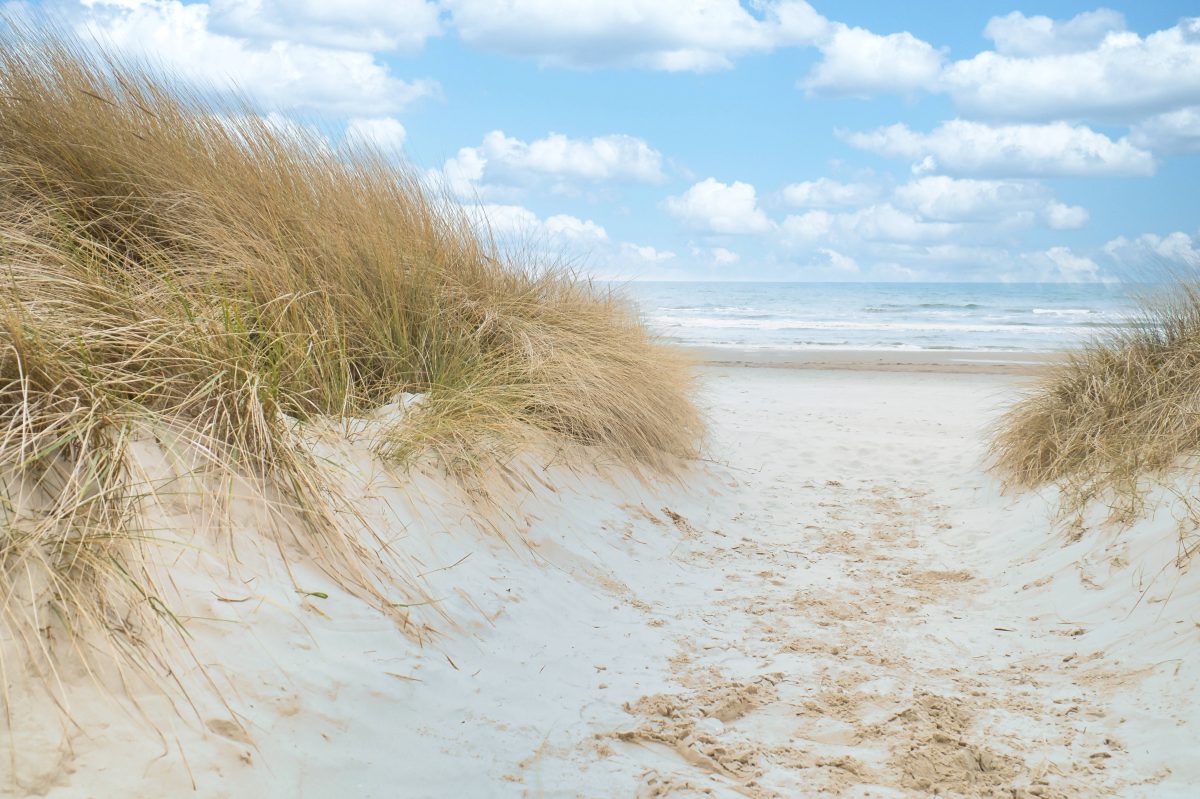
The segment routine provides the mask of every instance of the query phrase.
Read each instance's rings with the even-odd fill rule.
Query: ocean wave
[[[844,320],[768,319],[721,319],[697,317],[679,317],[661,316],[648,319],[652,325],[667,328],[767,330],[810,330],[885,331],[934,331],[964,333],[1018,333],[1027,331],[1048,334],[1064,334],[1077,333],[1080,328],[1093,325],[1079,325],[1067,327],[1016,321],[996,324],[935,322],[923,321],[859,322]]]
[[[1135,307],[1119,293],[1088,286],[951,284],[904,285],[838,284],[732,284],[718,286],[707,284],[652,286],[641,296],[642,319],[660,335],[696,345],[831,348],[948,348],[1049,351],[1074,346],[1091,338],[1144,325],[1146,321],[1133,317]]]
[[[763,312],[761,308],[750,306],[734,306],[705,304],[703,305],[681,306],[659,306],[658,310],[663,311],[686,312],[715,312],[722,313],[751,311],[757,313]]]
[[[977,303],[961,303],[927,302],[925,303],[882,303],[865,306],[860,310],[869,313],[885,313],[908,312],[914,309],[946,309],[954,311],[966,311],[977,310],[987,306]]]
[[[1033,308],[1031,313],[1041,315],[1059,315],[1063,316],[1092,315],[1098,313],[1092,309],[1082,308],[1062,308],[1058,309],[1050,308]]]

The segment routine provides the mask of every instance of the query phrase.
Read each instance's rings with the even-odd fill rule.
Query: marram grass
[[[1060,364],[1052,366],[1036,388],[1007,412],[996,431],[992,449],[999,469],[1015,486],[1029,488],[1052,484],[1062,489],[1062,511],[1067,514],[1079,514],[1094,499],[1110,504],[1113,521],[1129,524],[1141,516],[1148,486],[1169,483],[1173,469],[1200,453],[1200,283],[1187,275],[1175,277],[1161,293],[1145,297],[1140,321],[1131,327],[1116,329],[1073,352]]]
[[[382,457],[408,459],[430,453],[467,470],[532,438],[586,446],[610,460],[653,468],[693,453],[700,427],[685,363],[652,340],[626,302],[560,269],[512,262],[472,225],[458,206],[431,191],[411,172],[371,149],[334,149],[317,133],[272,127],[245,101],[223,101],[58,35],[11,28],[0,40],[0,486],[0,673],[23,668],[2,658],[15,642],[52,675],[61,652],[100,652],[131,664],[145,658],[146,624],[179,628],[142,558],[156,534],[141,528],[139,513],[153,493],[131,470],[126,448],[135,437],[152,434],[198,452],[207,472],[261,487],[304,523],[289,535],[345,588],[385,606],[404,585],[381,538],[374,547],[346,532],[343,508],[319,464],[294,438],[295,421],[362,416],[407,392],[423,395],[415,410],[377,443]],[[46,643],[52,626],[59,644]]]

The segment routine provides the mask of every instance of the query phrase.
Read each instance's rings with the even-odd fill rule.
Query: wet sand
[[[1063,354],[1016,351],[924,350],[782,350],[703,347],[690,347],[687,351],[703,365],[723,367],[763,367],[820,370],[881,371],[994,374],[1038,374],[1047,365],[1063,359]]]

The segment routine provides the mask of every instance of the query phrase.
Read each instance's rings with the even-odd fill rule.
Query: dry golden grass
[[[1146,486],[1163,477],[1184,458],[1200,453],[1200,284],[1182,277],[1174,280],[1169,291],[1144,298],[1142,319],[1132,327],[1117,329],[1070,354],[1063,364],[1053,367],[1041,383],[1004,416],[992,442],[997,465],[1013,485],[1027,488],[1056,483],[1062,490],[1064,513],[1079,513],[1093,499],[1102,499],[1111,505],[1115,522],[1130,523],[1142,513]]]
[[[408,391],[425,395],[418,408],[379,442],[380,454],[397,459],[432,452],[466,470],[534,435],[588,446],[616,461],[653,467],[694,452],[700,422],[690,399],[690,373],[675,353],[653,342],[625,301],[557,269],[509,262],[454,204],[428,191],[415,175],[370,149],[336,150],[316,133],[271,127],[244,100],[221,102],[56,35],[11,28],[0,43],[0,484],[4,485],[0,550],[0,635],[53,665],[47,623],[69,640],[97,633],[116,657],[136,653],[148,619],[175,624],[139,554],[153,543],[138,519],[149,489],[130,470],[126,450],[132,437],[150,430],[201,452],[209,470],[270,490],[304,523],[292,537],[346,588],[382,604],[401,582],[381,541],[373,547],[346,533],[334,491],[319,465],[294,438],[292,420],[363,415]]]

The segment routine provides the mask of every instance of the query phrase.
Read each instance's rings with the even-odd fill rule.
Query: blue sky
[[[336,147],[347,139],[366,139],[406,159],[484,220],[502,242],[530,241],[602,277],[724,280],[1105,280],[1159,263],[1200,265],[1200,11],[1194,3],[946,2],[744,2],[733,0],[504,0],[211,0],[204,4],[153,0],[63,0],[39,5],[113,47],[148,54],[189,79],[242,87],[279,124],[317,125]]]

